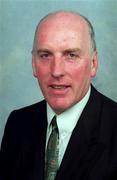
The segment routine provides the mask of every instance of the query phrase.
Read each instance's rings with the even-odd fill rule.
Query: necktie
[[[53,117],[55,118],[53,118],[51,123],[52,129],[52,131],[49,138],[47,147],[46,156],[45,174],[45,180],[54,180],[59,166],[58,163],[58,157],[59,151],[58,147],[59,141],[59,134],[56,120],[56,116]]]

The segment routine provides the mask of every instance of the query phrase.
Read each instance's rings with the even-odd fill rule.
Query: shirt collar
[[[70,132],[68,133],[72,132],[75,126],[78,121],[81,114],[89,98],[91,90],[91,86],[88,91],[81,101],[76,104],[62,113],[63,114],[57,115],[55,114],[55,113],[49,105],[47,102],[47,112],[48,122],[48,126],[49,128],[52,118],[56,115],[57,117],[57,123],[60,134],[62,132]]]

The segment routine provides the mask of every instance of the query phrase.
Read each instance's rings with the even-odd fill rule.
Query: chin
[[[63,112],[70,107],[70,103],[66,103],[68,102],[64,100],[60,101],[62,100],[57,101],[59,100],[55,100],[50,102],[49,103],[51,107],[57,115],[58,114],[59,114]]]

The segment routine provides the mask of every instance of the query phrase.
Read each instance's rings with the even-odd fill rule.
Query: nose
[[[51,75],[56,78],[59,78],[64,76],[65,74],[65,64],[63,59],[61,58],[63,57],[54,57],[53,62],[51,64]]]

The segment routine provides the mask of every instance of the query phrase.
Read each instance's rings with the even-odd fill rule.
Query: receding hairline
[[[61,11],[56,11],[49,13],[40,20],[37,26],[38,28],[41,24],[42,23],[46,20],[52,17],[55,17],[57,15],[65,15],[63,14],[68,15],[66,14],[71,15],[75,16],[80,17],[84,20],[85,20],[86,23],[86,17],[85,17],[79,13],[74,11],[70,11],[60,10]]]
[[[60,11],[56,11],[48,13],[47,15],[42,18],[41,19],[38,24],[36,28],[34,39],[33,46],[33,50],[35,50],[36,46],[37,32],[43,22],[47,20],[52,17],[56,17],[54,16],[61,14],[67,14],[65,15],[69,14],[79,17],[81,17],[84,22],[86,22],[87,26],[88,27],[91,40],[91,42],[92,50],[95,51],[96,49],[95,35],[93,27],[91,23],[88,18],[82,15],[78,12],[74,11],[62,10],[58,10]]]

